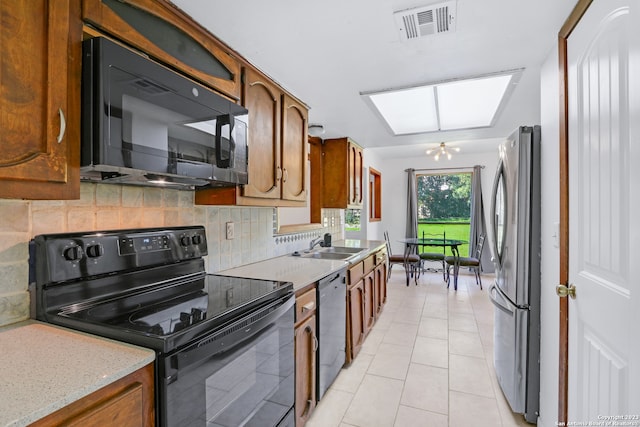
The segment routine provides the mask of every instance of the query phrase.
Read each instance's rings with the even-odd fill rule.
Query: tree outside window
[[[470,229],[471,195],[471,172],[467,173],[417,175],[418,236],[427,235],[442,235],[446,232],[446,238],[469,241]],[[460,254],[468,254],[468,245],[464,245],[460,247]]]

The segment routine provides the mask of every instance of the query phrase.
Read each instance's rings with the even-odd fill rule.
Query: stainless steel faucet
[[[320,236],[315,239],[311,240],[309,247],[309,250],[312,250],[316,245],[320,244],[324,241],[322,236]]]

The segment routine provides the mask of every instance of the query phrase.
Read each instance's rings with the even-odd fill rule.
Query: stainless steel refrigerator
[[[523,414],[527,422],[535,423],[538,417],[540,380],[539,366],[540,340],[540,126],[524,126],[517,129],[499,148],[500,158],[493,187],[491,210],[492,223],[490,228],[491,237],[492,259],[496,268],[496,281],[490,288],[490,298],[494,305],[494,365],[498,380],[504,394],[514,412]]]

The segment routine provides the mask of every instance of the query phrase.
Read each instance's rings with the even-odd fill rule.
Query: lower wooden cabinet
[[[347,273],[347,343],[346,358],[348,364],[357,356],[366,337],[382,310],[387,298],[387,267],[386,252],[382,250],[351,266]]]
[[[105,426],[134,427],[150,427],[155,425],[154,398],[154,365],[152,363],[121,379],[31,424],[36,427],[51,426],[61,426],[94,427]]]
[[[318,349],[318,342],[316,334],[316,290],[314,286],[296,297],[295,344],[295,404],[296,426],[300,427],[304,425],[311,415],[316,406],[316,353]]]
[[[375,271],[371,271],[364,277],[364,307],[365,329],[365,335],[367,335],[373,326],[377,317],[377,301],[375,281]]]
[[[377,254],[376,266],[374,271],[375,279],[375,301],[376,319],[380,314],[386,302],[387,298],[387,284],[388,268],[386,260],[386,252],[382,251],[382,254]]]
[[[352,285],[348,283],[347,296],[348,299],[347,304],[347,324],[347,347],[346,356],[347,362],[352,361],[360,351],[365,338],[365,330],[367,321],[365,313],[365,291],[364,278]]]

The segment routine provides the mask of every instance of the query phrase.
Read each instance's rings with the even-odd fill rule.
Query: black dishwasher
[[[320,280],[317,289],[317,334],[319,347],[317,354],[317,399],[320,400],[337,376],[345,362],[346,348],[346,269],[342,269]]]

